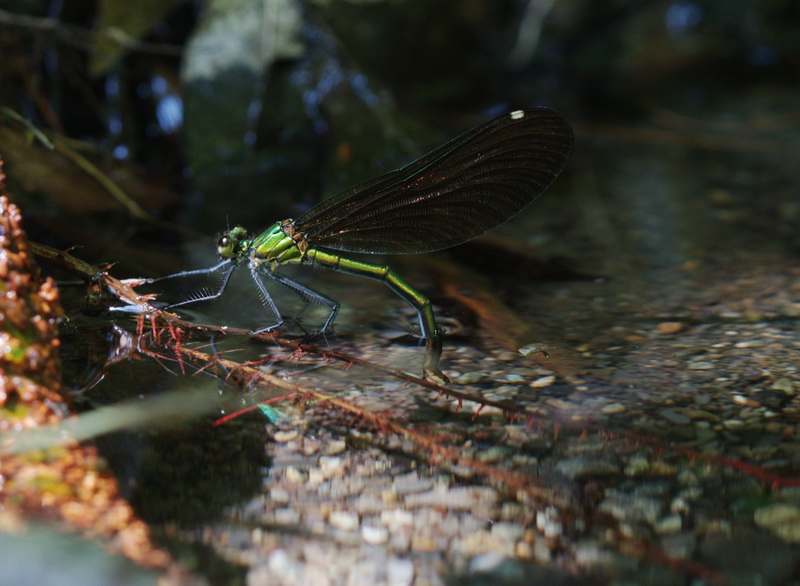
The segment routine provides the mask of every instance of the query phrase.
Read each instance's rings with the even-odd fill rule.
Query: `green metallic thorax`
[[[271,270],[282,264],[303,262],[307,248],[303,234],[294,232],[291,220],[284,220],[275,224],[252,240],[249,248],[251,259],[268,263]]]

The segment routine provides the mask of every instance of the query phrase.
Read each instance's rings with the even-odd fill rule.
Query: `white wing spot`
[[[514,120],[517,120],[525,117],[525,112],[522,110],[517,110],[510,113],[510,117]]]

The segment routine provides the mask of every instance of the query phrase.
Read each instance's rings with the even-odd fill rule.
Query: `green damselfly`
[[[236,266],[246,264],[275,322],[257,332],[273,330],[284,322],[262,279],[267,278],[286,286],[307,303],[317,301],[331,310],[320,332],[328,331],[337,315],[339,303],[277,271],[278,267],[289,264],[307,264],[381,281],[417,310],[422,335],[427,343],[422,376],[436,382],[448,382],[438,366],[442,351],[441,331],[435,320],[430,301],[387,266],[339,256],[335,251],[369,254],[407,254],[432,252],[464,243],[505,222],[542,194],[561,172],[570,155],[574,138],[570,127],[560,114],[543,107],[518,110],[491,120],[450,141],[404,167],[371,180],[325,200],[295,220],[281,220],[257,236],[238,226],[224,232],[216,243],[221,262],[211,268],[179,272],[164,278],[204,274],[225,270],[220,288],[216,292],[197,296],[169,307],[219,298],[224,291]]]

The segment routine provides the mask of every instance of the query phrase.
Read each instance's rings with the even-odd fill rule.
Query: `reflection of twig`
[[[46,33],[51,33],[63,40],[79,47],[86,48],[92,41],[93,36],[100,35],[130,50],[147,53],[152,53],[173,56],[181,56],[182,48],[171,44],[143,42],[130,36],[120,29],[114,28],[105,28],[92,31],[62,23],[56,19],[36,17],[14,13],[4,10],[0,10],[0,23],[20,28],[24,28]]]

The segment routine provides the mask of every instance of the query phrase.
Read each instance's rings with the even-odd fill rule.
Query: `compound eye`
[[[217,244],[218,254],[223,258],[232,258],[234,255],[234,251],[235,243],[233,238],[228,234],[223,234],[219,239]]]

